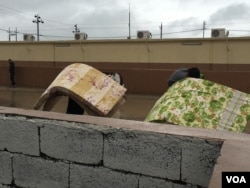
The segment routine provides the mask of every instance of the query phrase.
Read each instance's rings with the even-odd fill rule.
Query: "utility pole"
[[[128,23],[129,29],[129,34],[128,39],[131,39],[131,28],[130,15],[130,2],[129,4],[129,25]]]
[[[17,34],[18,32],[16,27],[15,33],[16,37],[16,42],[17,40]]]
[[[205,36],[205,32],[206,26],[206,22],[204,20],[203,25],[203,39]]]
[[[17,42],[17,35],[18,31],[17,33],[17,27],[15,31],[11,31],[9,27],[9,30],[7,31],[9,34],[9,41],[11,41],[11,36],[15,36]]]
[[[74,25],[74,30],[72,32],[76,34],[80,32],[79,27],[78,29],[77,24]]]
[[[35,20],[32,20],[34,21],[32,22],[37,24],[37,41],[39,41],[39,35],[40,37],[39,32],[39,23],[44,23],[44,22],[38,14],[37,14],[33,17],[35,17]]]
[[[162,29],[163,31],[162,21],[161,24],[159,28],[160,28],[160,39],[162,39]]]
[[[10,32],[11,34],[10,27],[8,31],[9,35],[9,40],[10,42],[11,38]]]

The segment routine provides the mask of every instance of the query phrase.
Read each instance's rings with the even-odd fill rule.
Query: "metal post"
[[[205,28],[206,22],[204,20],[203,25],[203,39],[205,36],[205,32],[206,26]]]
[[[37,41],[39,41],[39,35],[40,37],[39,30],[39,23],[44,23],[44,22],[38,14],[37,15],[33,16],[37,19],[33,20],[34,21],[32,22],[37,24]]]
[[[162,32],[163,28],[162,23],[161,21],[160,30],[160,39],[162,39]]]
[[[9,35],[9,40],[10,42],[11,38],[10,31],[11,33],[10,29],[10,27],[8,31]]]
[[[17,29],[16,27],[15,33],[16,37],[16,42],[17,40],[17,32],[18,34]]]
[[[130,9],[130,2],[129,4],[129,25],[128,23],[129,29],[129,34],[128,39],[131,39],[131,22]]]

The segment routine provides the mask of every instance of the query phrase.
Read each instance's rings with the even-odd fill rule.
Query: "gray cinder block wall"
[[[81,122],[74,122],[55,120],[33,117],[29,117],[22,115],[0,114],[0,188],[13,187],[64,188],[96,188],[116,188],[135,188],[162,187],[179,188],[190,187],[195,188],[208,186],[216,160],[220,153],[222,141],[218,139],[210,139],[182,136],[144,130],[136,130],[99,125]],[[126,123],[126,121],[122,121],[116,120],[121,123]]]

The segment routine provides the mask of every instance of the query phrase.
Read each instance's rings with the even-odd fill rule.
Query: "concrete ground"
[[[152,108],[155,103],[159,98],[161,96],[153,95],[140,95],[126,94],[124,98],[126,102],[122,105],[120,107],[112,117],[121,119],[134,120],[143,121]],[[34,88],[30,88],[16,87],[14,88],[10,87],[0,87],[0,106],[11,107],[26,109],[32,109],[34,105],[44,91],[44,89]],[[68,97],[63,96],[56,104],[51,111],[56,112],[65,113],[66,111]],[[245,133],[250,133],[250,122],[245,129]]]
[[[124,98],[126,100],[124,104],[120,106],[120,107],[113,116],[113,118],[116,118],[132,120],[138,120],[142,121],[144,120],[156,101],[160,96],[138,95],[127,94]],[[6,87],[0,87],[0,106],[11,107],[26,109],[31,109],[36,102],[44,91],[44,89],[30,88],[14,87],[16,88]],[[54,112],[59,112],[64,113],[66,112],[67,102],[68,98],[63,96],[57,103],[52,110]]]

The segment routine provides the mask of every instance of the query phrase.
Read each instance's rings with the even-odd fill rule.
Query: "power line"
[[[104,30],[116,30],[116,33],[118,33],[117,30],[124,32],[128,29],[127,23],[120,22],[115,24],[105,23],[99,23],[79,24],[79,27],[81,27],[81,30],[92,30],[91,32],[95,33],[97,29],[105,32]],[[199,29],[182,30],[182,28],[188,27],[191,28],[196,26],[199,24],[182,24],[177,20],[175,25],[173,21],[171,25],[165,22],[164,29],[172,32],[167,32],[163,33],[163,22],[160,27],[161,31],[161,38],[163,34],[164,35],[180,34],[183,33],[202,31],[203,29],[203,36],[204,38],[204,33],[208,28]],[[46,24],[47,26],[43,27],[42,32],[47,30],[52,31],[64,30],[70,33],[72,28],[71,29],[72,24],[67,24],[59,22],[55,20],[46,19]],[[0,3],[0,13],[8,16],[12,16],[16,18],[21,19],[26,21],[28,15],[16,9],[11,8],[4,5]],[[133,22],[133,26],[129,28],[134,31],[139,28],[146,28],[147,30],[151,30],[159,32],[159,22]],[[228,19],[217,19],[218,22],[211,24],[206,24],[206,26],[210,27],[214,26],[223,25],[223,26],[228,25],[250,24],[249,21],[245,23],[241,21],[231,21],[225,22],[232,18]],[[38,29],[37,30],[37,38],[39,41],[39,36],[48,37],[63,37],[65,36],[49,35],[39,35],[39,21],[37,24]],[[94,38],[127,38],[126,36],[112,37],[114,36],[109,37],[102,36],[98,37],[91,37]],[[230,28],[226,29],[230,31],[241,32],[250,32],[247,30],[231,30]],[[8,29],[0,29],[2,31],[8,32]],[[33,30],[30,26],[25,30]],[[131,34],[129,30],[129,37]],[[178,31],[172,31],[176,29]],[[23,33],[23,31],[22,31],[18,33]],[[66,38],[72,38],[70,37],[65,37]],[[105,34],[103,33],[98,35]],[[159,34],[155,34],[156,36]],[[20,26],[19,29],[20,31]]]
[[[230,31],[243,32],[250,32],[250,30],[228,30]]]
[[[0,13],[8,16],[13,16],[17,18],[17,19],[24,20],[28,20],[29,15],[28,17],[18,10],[8,7],[0,3]]]
[[[65,38],[74,38],[72,37],[66,36],[52,35],[45,35],[41,34],[40,36],[45,37],[52,37]]]
[[[194,30],[189,30],[177,31],[173,32],[163,33],[164,35],[169,34],[173,34],[184,33],[197,31],[201,31],[204,29],[192,29]]]
[[[0,27],[0,30],[8,32],[9,31],[5,29],[1,29]]]

